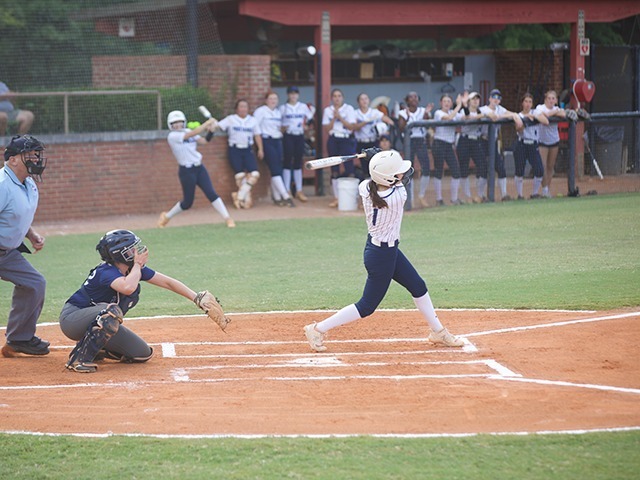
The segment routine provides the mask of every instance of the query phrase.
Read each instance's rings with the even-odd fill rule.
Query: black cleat
[[[2,349],[2,355],[6,357],[12,357],[19,353],[30,355],[46,355],[50,353],[49,348],[50,343],[41,339],[34,335],[29,341],[7,341],[5,346]]]

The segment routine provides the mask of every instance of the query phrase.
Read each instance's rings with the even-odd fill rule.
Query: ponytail
[[[379,209],[383,208],[387,208],[388,206],[387,202],[379,196],[378,189],[378,185],[373,180],[369,180],[369,188],[370,194],[372,201],[374,207]]]

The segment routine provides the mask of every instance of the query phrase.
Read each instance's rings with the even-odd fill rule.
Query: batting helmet
[[[374,155],[371,160],[369,166],[369,172],[372,180],[377,184],[389,187],[397,184],[399,180],[397,175],[401,174],[405,174],[412,169],[411,162],[404,160],[398,152],[393,149],[388,151],[382,151]]]
[[[46,167],[46,159],[43,153],[45,148],[44,144],[34,137],[30,135],[15,135],[5,149],[4,156],[6,162],[12,157],[22,155],[22,161],[26,167],[29,174],[39,181],[41,180],[41,175]]]
[[[96,247],[96,249],[100,255],[102,260],[113,265],[116,262],[125,264],[131,267],[134,262],[135,251],[141,252],[145,250],[145,246],[141,245],[141,239],[131,231],[127,230],[113,230],[106,233],[100,240]]]
[[[173,123],[181,121],[185,123],[187,122],[185,114],[181,111],[177,110],[170,112],[169,113],[167,117],[167,123],[168,127],[171,131],[172,127],[171,125],[173,124]]]

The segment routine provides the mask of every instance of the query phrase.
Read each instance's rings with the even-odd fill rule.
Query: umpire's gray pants
[[[17,249],[11,249],[6,251],[0,251],[0,278],[15,285],[12,298],[12,304],[7,323],[6,338],[10,341],[28,341],[35,335],[36,325],[41,313],[45,298],[46,280],[23,256]]]
[[[60,326],[63,333],[69,338],[75,341],[81,340],[91,324],[96,318],[100,311],[108,305],[107,303],[100,303],[91,307],[82,308],[66,303],[61,312],[59,319]],[[109,340],[104,348],[112,352],[134,359],[146,359],[151,355],[152,351],[148,344],[141,338],[132,331],[121,324],[116,334]]]

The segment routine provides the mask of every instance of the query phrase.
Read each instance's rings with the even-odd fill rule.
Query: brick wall
[[[68,219],[89,219],[104,216],[123,214],[159,213],[170,208],[183,197],[177,174],[178,167],[164,136],[155,140],[79,141],[75,143],[55,143],[55,139],[46,139],[48,163],[43,182],[39,184],[40,200],[35,221],[58,221]],[[203,156],[203,162],[210,174],[215,189],[230,210],[232,210],[231,192],[237,190],[226,152],[226,137],[218,137],[206,146],[198,147]],[[266,197],[268,190],[268,172],[261,161],[261,179],[254,189],[255,198]],[[202,192],[197,188],[194,207],[204,207],[208,205],[208,201]]]
[[[226,55],[220,56],[210,55],[198,57],[198,85],[208,89],[214,101],[222,105],[225,113],[232,113],[235,102],[239,97],[249,100],[251,111],[264,103],[264,96],[271,87],[270,78],[270,55]],[[153,56],[97,56],[92,58],[93,84],[95,88],[166,88],[184,85],[187,81],[185,56]]]

